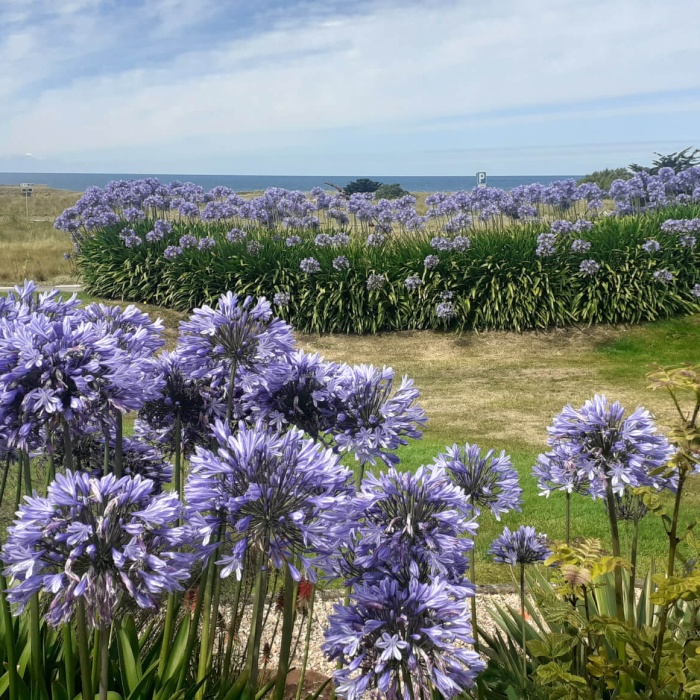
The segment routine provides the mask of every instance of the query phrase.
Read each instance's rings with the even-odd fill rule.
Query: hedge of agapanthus
[[[0,506],[17,511],[0,547],[0,695],[11,698],[134,700],[285,700],[292,663],[300,664],[295,700],[304,697],[315,597],[328,586],[344,590],[327,622],[321,651],[336,667],[331,679],[338,697],[359,700],[368,693],[379,699],[556,697],[615,698],[691,698],[700,683],[697,630],[700,587],[693,530],[679,531],[681,500],[700,462],[700,366],[656,371],[651,377],[653,387],[670,391],[680,419],[666,437],[643,407],[629,413],[618,403],[597,395],[578,409],[567,405],[548,430],[548,447],[533,470],[543,494],[566,493],[568,521],[573,497],[600,500],[610,523],[612,556],[583,534],[557,544],[528,526],[505,530],[488,548],[495,562],[511,567],[519,582],[520,607],[483,609],[503,632],[491,636],[477,618],[474,543],[482,513],[520,511],[522,490],[509,456],[470,445],[450,447],[413,473],[401,470],[396,449],[421,436],[427,419],[411,380],[398,381],[391,369],[339,364],[296,349],[292,329],[263,301],[223,294],[215,307],[199,307],[181,326],[175,351],[164,352],[163,325],[133,307],[86,306],[28,283],[0,300]],[[666,575],[648,575],[638,604],[634,594],[639,519],[654,512],[670,538]],[[617,525],[624,520],[634,524],[628,562]],[[123,418],[135,416],[134,437],[124,438]],[[317,700],[325,684],[305,699]],[[553,565],[545,576],[537,566]]]
[[[427,196],[427,213],[419,215],[414,197],[374,202],[371,194],[346,197],[316,190],[307,195],[273,188],[249,201],[221,186],[207,192],[192,184],[164,184],[151,180],[110,183],[104,190],[93,188],[55,224],[71,233],[83,284],[90,293],[105,297],[147,302],[185,310],[214,299],[225,289],[273,299],[279,313],[302,331],[369,332],[423,328],[462,329],[529,329],[584,323],[618,323],[651,320],[696,309],[700,292],[700,169],[694,168],[679,174],[641,175],[615,183],[607,193],[590,184],[577,186],[574,181],[523,186],[509,192],[492,188]],[[615,211],[603,211],[606,196],[615,203]]]

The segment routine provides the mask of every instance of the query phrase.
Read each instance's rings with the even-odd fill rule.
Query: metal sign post
[[[26,215],[29,219],[28,206],[28,199],[32,196],[33,188],[32,183],[21,183],[20,186],[23,195],[25,199],[25,205]]]
[[[487,187],[487,175],[485,171],[480,171],[476,173],[477,187],[482,188]]]

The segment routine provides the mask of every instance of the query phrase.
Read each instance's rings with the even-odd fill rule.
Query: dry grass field
[[[66,208],[74,204],[81,194],[60,190],[55,190],[35,185],[33,195],[26,201],[18,186],[0,186],[0,285],[14,284],[26,278],[39,282],[64,283],[75,280],[76,273],[71,262],[64,259],[63,254],[72,250],[68,235],[53,228],[54,218]]]

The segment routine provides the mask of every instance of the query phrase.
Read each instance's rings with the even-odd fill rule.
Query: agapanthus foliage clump
[[[435,464],[446,470],[450,477],[466,494],[470,506],[478,516],[482,509],[491,511],[498,521],[503,514],[513,510],[519,511],[522,503],[522,490],[519,485],[518,474],[504,450],[498,456],[493,449],[483,452],[478,445],[467,443],[463,448],[455,444],[445,452],[436,457]]]
[[[155,609],[163,593],[179,591],[190,576],[191,556],[178,549],[188,541],[187,530],[177,525],[182,506],[174,494],[154,495],[152,481],[127,476],[117,479],[112,474],[96,479],[87,474],[67,472],[59,475],[50,486],[46,497],[35,495],[27,498],[19,510],[15,524],[8,529],[8,539],[1,554],[7,573],[16,583],[7,593],[8,598],[21,612],[35,593],[42,592],[51,599],[45,619],[54,626],[73,618],[78,603],[85,606],[89,622],[96,627],[108,626],[118,615],[121,598],[129,597],[141,608]]]

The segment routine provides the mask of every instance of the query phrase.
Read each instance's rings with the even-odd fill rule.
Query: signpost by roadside
[[[23,195],[25,199],[25,205],[26,215],[29,219],[28,206],[28,199],[32,196],[33,188],[32,183],[21,183],[20,186]]]
[[[482,188],[487,187],[487,175],[485,171],[479,171],[476,173],[477,187]]]

